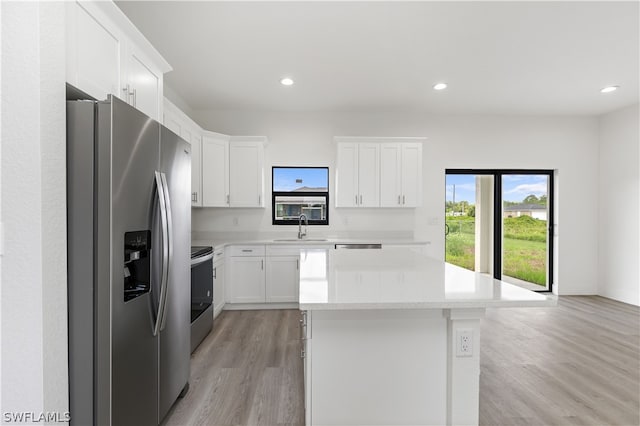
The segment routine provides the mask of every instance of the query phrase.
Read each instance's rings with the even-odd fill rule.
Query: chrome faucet
[[[302,239],[302,238],[306,237],[307,233],[308,221],[307,217],[304,213],[299,216],[299,226],[298,239]],[[305,223],[305,229],[303,234],[302,230],[302,224],[303,218]]]

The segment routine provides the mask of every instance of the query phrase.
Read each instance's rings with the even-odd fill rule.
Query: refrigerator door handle
[[[168,219],[165,198],[164,184],[160,174],[157,170],[155,173],[155,180],[160,210],[162,234],[162,252],[161,275],[161,285],[158,310],[155,324],[154,325],[153,335],[157,336],[160,330],[161,320],[164,315],[164,300],[166,299],[168,275],[169,253],[169,238]]]
[[[169,191],[165,173],[160,173],[164,193],[167,225],[167,242],[168,240],[167,249],[167,278],[168,276],[168,271],[173,259],[173,228],[171,211],[171,205]],[[168,296],[168,283],[165,279],[165,284],[166,290],[162,299],[162,311],[160,325],[160,331],[164,330],[166,323],[166,307]]]

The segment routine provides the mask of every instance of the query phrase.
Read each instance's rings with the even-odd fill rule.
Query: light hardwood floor
[[[489,309],[482,323],[480,396],[480,425],[640,425],[640,308],[594,296],[561,297],[556,308]],[[268,311],[224,311],[216,320],[214,329],[192,356],[190,389],[185,398],[177,402],[163,424],[184,426],[191,425],[224,426],[229,425],[302,425],[304,421],[303,384],[298,325],[299,313],[295,310],[272,310]]]

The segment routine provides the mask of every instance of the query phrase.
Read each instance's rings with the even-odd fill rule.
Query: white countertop
[[[301,250],[299,303],[301,310],[407,309],[433,309],[554,306],[557,302],[555,296],[537,293],[495,279],[485,274],[476,273],[420,254],[408,248],[384,248],[376,250],[325,250],[317,249]]]
[[[296,239],[297,227],[295,232],[284,234],[275,234],[261,233],[249,234],[241,233],[237,235],[230,234],[212,235],[202,235],[192,236],[191,246],[212,246],[215,248],[231,245],[289,245],[300,246],[311,245],[318,246],[340,244],[370,244],[374,243],[398,245],[402,244],[411,245],[430,245],[429,241],[417,239],[411,237],[387,235],[376,235],[373,232],[371,236],[353,235],[349,236],[323,235],[310,235],[306,238],[302,239]]]

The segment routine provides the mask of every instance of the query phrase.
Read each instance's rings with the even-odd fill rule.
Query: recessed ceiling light
[[[290,86],[294,84],[294,82],[291,78],[285,77],[286,78],[282,78],[280,81],[281,84],[286,86]]]
[[[600,90],[602,94],[603,93],[608,93],[613,92],[617,90],[618,90],[619,86],[609,86],[605,87]]]
[[[445,83],[438,83],[433,86],[434,91],[435,90],[443,90],[447,88],[447,84]]]

